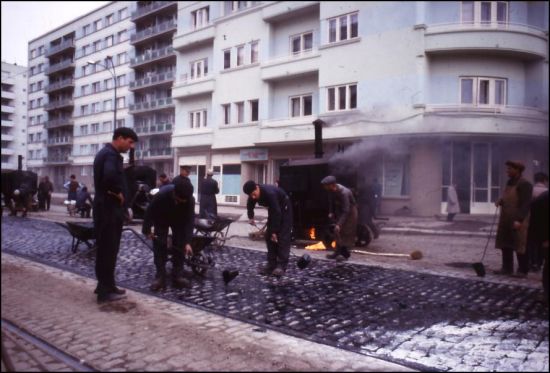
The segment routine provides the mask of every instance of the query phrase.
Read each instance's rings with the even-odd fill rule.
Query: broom
[[[480,262],[473,263],[472,266],[474,269],[478,277],[484,277],[486,273],[485,268],[483,262],[490,239],[491,239],[493,228],[494,227],[499,206],[497,206],[495,212],[491,226],[487,242],[486,243],[482,257],[480,261]]]
[[[418,250],[413,251],[409,254],[399,253],[378,253],[365,251],[357,250],[350,250],[354,253],[362,254],[367,255],[381,256],[392,257],[406,257],[412,260],[418,260],[422,258],[423,256],[422,252]]]

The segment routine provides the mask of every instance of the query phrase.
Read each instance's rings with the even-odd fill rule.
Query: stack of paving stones
[[[194,276],[191,288],[178,290],[169,287],[165,292],[152,294],[148,288],[155,274],[151,250],[130,233],[123,232],[117,270],[117,281],[119,285],[135,290],[298,337],[379,358],[421,370],[440,370],[481,371],[504,370],[548,371],[548,311],[536,299],[541,291],[536,289],[484,281],[480,279],[469,280],[408,271],[321,260],[314,261],[303,272],[296,267],[296,258],[292,258],[285,276],[280,279],[257,274],[257,267],[265,258],[265,252],[232,247],[211,251],[215,264],[203,277]],[[51,222],[4,217],[2,224],[2,250],[93,278],[95,253],[83,245],[75,254],[70,252],[71,238],[67,231]],[[222,279],[222,271],[227,268],[239,270],[240,275],[226,286]]]

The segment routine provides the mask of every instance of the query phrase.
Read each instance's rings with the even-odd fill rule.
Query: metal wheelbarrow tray
[[[80,243],[84,243],[91,249],[95,247],[95,231],[93,222],[74,222],[68,221],[64,223],[57,222],[55,223],[64,228],[69,232],[72,237],[71,251],[75,253]],[[94,240],[94,243],[89,241]]]
[[[232,219],[219,216],[213,219],[208,219],[196,218],[194,223],[195,233],[196,236],[212,237],[213,239],[210,245],[220,248],[224,246],[226,240],[232,237],[226,237],[230,226],[233,221]]]

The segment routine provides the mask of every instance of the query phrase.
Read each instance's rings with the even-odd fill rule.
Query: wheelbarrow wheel
[[[198,275],[203,276],[205,275],[207,271],[207,267],[210,263],[210,262],[207,257],[202,253],[200,253],[193,256],[193,262],[191,266],[193,272]]]
[[[221,232],[217,231],[219,232],[215,232],[214,236],[215,238],[211,245],[218,248],[222,248],[224,246],[225,242],[225,235]]]

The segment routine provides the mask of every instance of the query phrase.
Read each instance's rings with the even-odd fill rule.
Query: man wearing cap
[[[208,170],[205,180],[202,180],[200,191],[200,208],[199,212],[200,218],[215,218],[217,215],[217,205],[216,196],[219,192],[218,182],[213,178],[213,174],[214,174],[212,170]]]
[[[501,208],[496,238],[495,247],[502,250],[502,268],[493,272],[498,275],[509,275],[522,278],[526,277],[528,272],[528,257],[526,254],[526,242],[529,217],[529,212],[533,186],[526,179],[522,178],[522,173],[525,167],[521,161],[510,161],[505,162],[507,169],[507,174],[509,178],[503,194],[499,200],[494,203]],[[518,264],[518,272],[514,276],[514,251],[516,252]]]
[[[338,183],[334,176],[328,176],[321,180],[322,187],[329,193],[329,218],[335,222],[334,229],[334,233],[336,241],[336,248],[335,252],[331,254],[327,254],[327,258],[339,261],[346,261],[350,256],[350,249],[355,243],[356,230],[358,214],[356,201],[351,190]]]
[[[179,181],[184,180],[186,180],[190,181],[189,176],[191,168],[190,166],[186,165],[180,165],[180,174],[177,176],[173,178],[172,183],[174,184]]]
[[[243,192],[249,196],[247,203],[247,213],[250,224],[255,225],[254,218],[254,208],[257,202],[260,205],[268,208],[268,217],[265,235],[267,250],[267,264],[259,271],[264,274],[271,274],[278,277],[282,276],[286,270],[288,263],[290,251],[291,235],[293,218],[290,200],[285,191],[277,186],[265,184],[256,184],[253,180],[249,180],[243,186]]]
[[[173,249],[172,258],[172,285],[177,288],[187,287],[191,284],[182,276],[184,255],[189,256],[194,254],[190,245],[193,232],[195,214],[194,210],[195,202],[193,195],[193,187],[190,181],[184,179],[162,187],[152,200],[146,211],[142,228],[142,233],[153,240],[154,262],[156,269],[155,279],[149,288],[153,291],[157,291],[166,287],[166,265],[168,253],[168,229],[171,228]],[[154,233],[150,230],[154,226]]]

